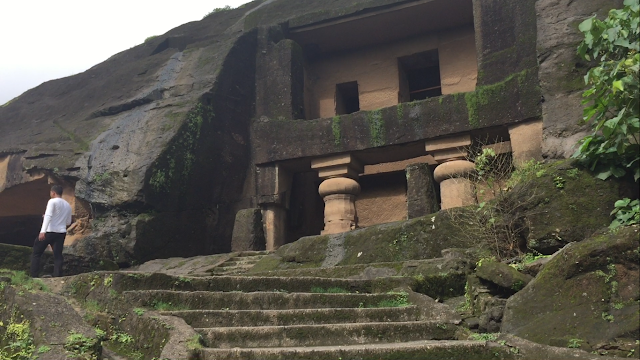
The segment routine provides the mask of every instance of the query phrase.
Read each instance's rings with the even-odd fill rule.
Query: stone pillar
[[[325,203],[324,220],[325,225],[322,234],[333,234],[345,232],[357,228],[357,213],[355,205],[356,196],[360,193],[360,186],[355,179],[364,171],[364,167],[351,154],[344,154],[325,158],[312,160],[312,168],[317,170],[320,178],[325,179],[319,186],[319,194],[322,196]]]
[[[437,198],[436,184],[433,177],[432,171],[427,163],[420,163],[408,165],[405,170],[407,182],[407,211],[408,219],[412,219],[434,213],[439,210],[439,204]]]
[[[355,199],[360,191],[360,186],[355,180],[344,177],[337,177],[335,178],[330,178],[322,182],[319,188],[319,193],[325,202],[324,219],[325,227],[321,234],[334,234],[354,230],[357,226],[357,217],[355,205]]]
[[[457,137],[433,140],[427,142],[425,148],[434,158],[439,164],[434,171],[434,180],[440,184],[441,209],[446,209],[476,204],[476,199],[473,183],[467,178],[475,172],[475,165],[466,159],[467,155],[467,147],[471,145],[471,140],[469,134]]]
[[[510,142],[513,156],[514,166],[519,167],[530,160],[542,160],[543,120],[535,120],[510,126],[508,129],[510,136]]]
[[[278,249],[281,246],[285,244],[286,236],[286,209],[281,206],[273,204],[263,205],[262,215],[264,230],[265,243],[266,250],[271,251]]]
[[[257,167],[257,202],[262,212],[262,220],[264,228],[264,235],[266,243],[266,250],[275,250],[286,243],[286,220],[287,210],[289,206],[289,197],[292,177],[290,173],[279,164],[272,165]]]
[[[465,160],[451,160],[443,163],[437,167],[434,172],[434,179],[440,183],[441,197],[441,208],[446,209],[464,206],[471,205],[476,203],[475,193],[473,183],[467,177],[475,172],[475,166],[472,162]]]

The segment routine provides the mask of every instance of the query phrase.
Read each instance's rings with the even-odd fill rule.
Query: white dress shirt
[[[48,201],[42,224],[41,233],[49,232],[60,233],[66,233],[67,226],[71,224],[72,216],[72,209],[68,202],[60,198],[53,198]]]

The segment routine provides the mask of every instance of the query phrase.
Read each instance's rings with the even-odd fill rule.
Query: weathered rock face
[[[590,66],[578,57],[576,53],[577,46],[584,37],[577,28],[581,21],[595,14],[603,18],[611,8],[620,8],[623,0],[574,1],[570,0],[537,0],[535,4],[537,16],[537,44],[540,84],[544,101],[542,105],[544,128],[543,155],[550,158],[567,158],[575,152],[575,143],[589,132],[588,127],[578,125],[582,118],[583,106],[581,105],[582,95],[585,86],[583,77]]]
[[[594,350],[619,338],[637,339],[639,333],[640,313],[638,305],[640,298],[638,255],[640,233],[637,226],[622,228],[617,234],[606,233],[566,247],[550,261],[532,282],[507,301],[503,320],[502,331],[513,334],[538,343],[566,347],[571,339],[579,339],[587,349]]]
[[[295,0],[257,0],[236,9],[214,13],[200,21],[188,23],[115,56],[81,74],[41,84],[0,108],[0,204],[17,202],[8,192],[37,194],[51,182],[69,183],[80,215],[94,220],[75,235],[70,253],[93,259],[107,258],[126,266],[134,262],[169,256],[189,256],[229,251],[237,210],[275,205],[289,219],[281,242],[316,233],[315,204],[293,197],[306,195],[314,179],[294,180],[309,172],[310,158],[355,151],[367,165],[425,155],[424,140],[464,133],[508,136],[508,126],[544,119],[549,147],[558,139],[573,135],[576,130],[557,119],[571,119],[557,104],[576,97],[574,81],[579,75],[558,66],[566,62],[579,36],[574,26],[583,17],[619,4],[619,0],[601,0],[587,4],[565,1],[458,0],[454,1],[362,0],[337,1]],[[464,73],[454,72],[441,83],[454,89],[441,97],[396,105],[396,94],[365,111],[329,118],[299,120],[314,112],[306,108],[311,88],[308,82],[309,62],[348,50],[365,50],[380,44],[367,32],[371,27],[392,42],[446,31],[436,48],[451,54],[455,41],[469,45]],[[34,195],[26,202],[36,204],[24,213],[0,212],[0,242],[11,243],[14,237],[29,239],[18,243],[26,245],[32,236],[18,228],[35,228],[44,200]],[[430,28],[427,21],[413,21],[419,30],[390,26],[389,34],[383,34],[375,20],[378,14],[391,24],[401,24],[413,6],[428,15],[433,8],[452,18],[432,19],[443,24]],[[258,170],[276,167],[276,163],[292,176],[284,191],[263,193]],[[342,26],[316,31],[315,27],[348,18],[359,34],[343,39],[330,35]],[[572,85],[568,90],[551,80],[568,78]],[[548,156],[566,156],[567,150],[547,150]],[[547,101],[542,107],[540,85]],[[261,203],[265,199],[275,199],[277,203]]]

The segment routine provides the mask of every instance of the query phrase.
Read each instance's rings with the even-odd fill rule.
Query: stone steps
[[[337,279],[310,277],[286,277],[282,278],[257,276],[218,276],[198,277],[186,276],[178,277],[155,273],[151,275],[139,272],[128,271],[105,273],[114,278],[114,282],[121,286],[121,291],[134,290],[172,290],[195,291],[212,291],[229,292],[233,291],[252,292],[264,291],[271,292],[310,292],[315,288],[324,289],[339,288],[347,292],[358,293],[369,293],[373,291],[373,282],[367,280],[351,279]],[[384,291],[403,285],[402,278],[395,278],[384,282]],[[381,285],[376,285],[377,289]]]
[[[481,360],[514,359],[515,357],[503,348],[497,347],[491,347],[484,342],[474,341],[410,341],[412,342],[392,343],[366,344],[345,346],[299,347],[250,348],[242,349],[218,349],[206,348],[202,350],[203,360],[335,360],[339,359],[350,360],[469,360]]]
[[[195,291],[146,290],[139,291],[127,291],[123,293],[125,300],[133,306],[144,307],[152,307],[157,303],[169,304],[176,309],[181,310],[189,309],[212,310],[274,310],[297,309],[337,308],[354,308],[385,307],[385,302],[392,302],[397,300],[397,295],[391,294],[326,294],[304,293],[260,292],[219,292]]]
[[[201,359],[216,360],[298,360],[344,360],[509,359],[513,358],[507,348],[480,342],[454,340],[462,333],[457,325],[459,318],[434,314],[430,304],[433,300],[420,295],[388,292],[380,293],[376,291],[393,289],[405,282],[404,278],[389,278],[373,280],[358,280],[309,277],[279,277],[215,276],[203,278],[164,277],[159,275],[121,274],[114,282],[123,292],[124,301],[134,307],[156,308],[161,315],[180,317],[200,335],[203,348],[199,350]],[[416,305],[407,303],[412,296],[418,296]],[[155,285],[166,289],[150,289]]]
[[[166,311],[161,313],[165,315],[176,316],[183,319],[190,325],[195,328],[229,327],[238,326],[281,326],[350,323],[397,322],[419,321],[420,317],[420,311],[415,305],[399,308],[341,308],[319,309],[271,310],[198,310]]]
[[[395,342],[425,340],[445,340],[454,339],[457,327],[452,324],[432,321],[411,321],[409,322],[385,322],[346,324],[300,325],[281,326],[196,328],[195,330],[202,335],[206,347],[216,348],[277,347],[320,346],[369,344],[383,342]]]
[[[210,275],[215,276],[236,275],[245,273],[252,268],[256,263],[269,254],[267,251],[244,251],[246,252],[241,252],[214,267],[207,270]]]

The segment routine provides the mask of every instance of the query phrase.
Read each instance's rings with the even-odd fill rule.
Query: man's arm
[[[53,212],[54,202],[50,200],[49,200],[47,204],[46,210],[44,215],[43,218],[43,222],[39,236],[39,240],[44,240],[44,237],[47,229],[51,221],[52,216]]]

